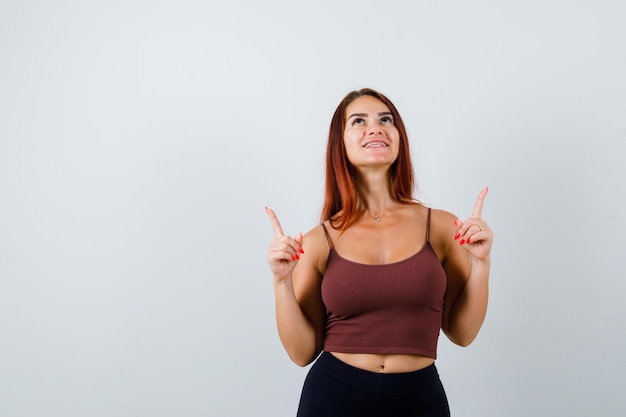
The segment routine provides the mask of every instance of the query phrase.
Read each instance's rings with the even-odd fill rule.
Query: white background
[[[306,370],[289,362],[275,331],[271,278],[264,254],[273,234],[263,206],[275,208],[287,233],[306,231],[317,224],[322,203],[324,150],[332,111],[347,92],[360,87],[374,87],[394,100],[408,127],[421,201],[466,218],[481,188],[490,186],[483,216],[496,233],[488,317],[476,343],[463,350],[441,337],[438,363],[454,416],[625,416],[626,293],[624,163],[622,144],[626,138],[626,4],[622,1],[313,1],[57,1],[1,0],[0,5],[0,417],[293,416]]]

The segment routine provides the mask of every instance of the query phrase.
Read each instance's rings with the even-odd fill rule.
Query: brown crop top
[[[430,225],[430,212],[429,208],[425,244],[417,253],[401,261],[382,265],[361,264],[342,258],[335,250],[326,227],[322,224],[330,246],[326,270],[321,285],[322,298],[326,308],[326,330],[324,350],[329,352],[385,354],[390,353],[422,355],[436,359],[438,339],[442,323],[443,298],[446,287],[446,276],[442,266],[429,241]]]

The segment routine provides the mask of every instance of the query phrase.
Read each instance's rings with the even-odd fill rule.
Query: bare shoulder
[[[454,221],[459,217],[450,212],[445,210],[432,208],[431,211],[432,220],[438,228],[441,227],[445,227],[450,224],[453,230],[455,227]]]
[[[448,211],[440,209],[431,209],[431,243],[440,260],[444,260],[450,249],[451,244],[454,240],[454,236],[456,231],[455,220],[458,218],[454,214]]]
[[[314,268],[321,274],[324,273],[328,257],[330,246],[324,230],[323,226],[320,224],[311,229],[304,235],[303,244],[304,255],[300,260],[307,259],[310,266]]]

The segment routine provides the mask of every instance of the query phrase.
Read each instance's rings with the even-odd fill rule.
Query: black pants
[[[365,371],[347,364],[324,351],[312,366],[306,378],[301,397],[297,417],[446,417],[450,416],[447,398],[434,364],[424,369],[407,373],[387,374]]]

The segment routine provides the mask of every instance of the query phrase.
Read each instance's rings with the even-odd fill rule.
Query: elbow
[[[297,365],[301,367],[305,367],[312,363],[317,357],[321,351],[321,349],[313,350],[308,350],[296,351],[288,352],[289,358]]]
[[[469,346],[476,338],[477,334],[456,334],[453,332],[444,332],[450,341],[456,345],[464,348]]]
[[[313,361],[301,360],[293,358],[291,358],[294,363],[300,367],[305,367],[311,363]]]
[[[469,346],[474,340],[474,338],[460,338],[453,341],[456,345],[457,345],[464,348]]]
[[[300,367],[305,367],[312,363],[314,361],[315,357],[316,356],[300,355],[289,355],[291,360],[297,365]]]
[[[295,343],[285,343],[283,340],[283,346],[287,354],[293,363],[301,367],[307,366],[313,362],[323,350],[323,345],[322,338],[321,338],[311,343],[307,343],[300,340]]]

